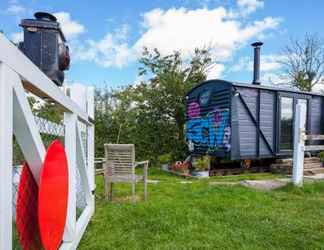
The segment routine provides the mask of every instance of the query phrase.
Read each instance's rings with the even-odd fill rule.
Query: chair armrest
[[[103,163],[107,160],[104,158],[95,158],[94,161],[95,164],[98,164]]]
[[[147,180],[148,172],[149,161],[147,159],[146,161],[136,162],[135,163],[135,168],[140,165],[144,165],[144,182],[148,181]]]
[[[138,166],[142,165],[146,166],[144,165],[148,166],[149,165],[149,161],[147,159],[146,161],[136,162],[135,163],[135,168]]]
[[[111,161],[104,161],[102,165],[104,167],[102,167],[105,178],[107,176],[112,176],[113,174],[113,165]]]

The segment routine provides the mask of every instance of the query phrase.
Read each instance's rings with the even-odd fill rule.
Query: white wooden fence
[[[25,90],[55,103],[64,110],[65,142],[65,147],[68,158],[69,170],[69,185],[68,212],[63,241],[60,249],[76,249],[79,242],[94,212],[94,192],[95,187],[94,176],[94,127],[93,123],[94,111],[94,92],[92,88],[85,89],[78,86],[70,87],[70,98],[59,88],[7,39],[0,33],[0,164],[0,250],[12,249],[12,224],[13,220],[12,209],[12,171],[13,139],[14,135],[31,170],[35,180],[39,181],[39,174],[45,155],[45,148],[28,102]],[[76,213],[76,187],[77,169],[80,175],[82,187],[85,193],[86,206],[77,220]],[[83,146],[81,132],[86,130],[87,140],[87,148]]]
[[[293,164],[293,183],[296,185],[301,186],[303,182],[303,176],[304,156],[304,150],[305,150],[304,146],[305,128],[306,110],[305,106],[301,105],[302,104],[297,104],[296,107],[296,114],[294,124],[294,143]]]
[[[304,157],[305,152],[310,151],[324,151],[324,145],[309,145],[305,146],[305,141],[313,141],[324,140],[324,135],[306,135],[305,129],[306,119],[306,107],[300,104],[296,104],[296,117],[294,123],[294,143],[293,166],[293,177],[292,175],[294,185],[299,186],[303,186]]]

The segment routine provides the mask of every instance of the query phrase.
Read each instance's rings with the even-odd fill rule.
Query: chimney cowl
[[[263,42],[259,41],[255,42],[250,45],[254,47],[259,47],[263,45]]]
[[[53,15],[49,13],[45,12],[36,12],[34,15],[35,18],[39,20],[54,22],[57,22],[57,18]]]

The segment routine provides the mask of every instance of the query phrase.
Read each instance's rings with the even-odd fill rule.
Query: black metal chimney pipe
[[[253,80],[252,84],[260,85],[261,84],[260,77],[260,52],[261,46],[264,44],[261,42],[256,42],[251,44],[254,48],[254,59],[253,76]]]

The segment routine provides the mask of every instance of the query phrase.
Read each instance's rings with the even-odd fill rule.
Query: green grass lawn
[[[245,179],[266,179],[278,177],[268,174],[257,174],[228,177],[214,177],[207,180],[187,179],[193,183],[180,184],[184,179],[166,174],[152,167],[150,171],[150,179],[160,180],[159,184],[149,184],[149,202],[142,202],[142,185],[138,185],[139,200],[135,206],[130,203],[130,186],[123,184],[115,185],[113,203],[106,203],[103,198],[103,177],[97,177],[96,206],[96,212],[80,244],[79,249],[226,249],[324,249],[324,183],[320,182],[305,185],[303,189],[295,188],[290,185],[284,188],[269,192],[252,190],[239,185],[231,186],[210,185],[209,182],[226,181],[235,181]]]

